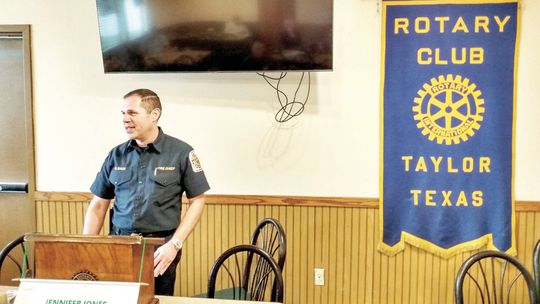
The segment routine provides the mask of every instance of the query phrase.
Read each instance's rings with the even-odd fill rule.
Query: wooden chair
[[[255,301],[264,301],[283,302],[283,281],[281,272],[278,266],[272,257],[265,250],[253,245],[238,245],[227,250],[216,260],[210,272],[208,282],[208,298],[216,298]],[[269,290],[272,288],[268,282],[275,282],[275,293]],[[219,281],[220,290],[216,291],[216,285]]]
[[[29,267],[28,258],[24,253],[25,249],[25,235],[23,234],[7,244],[0,252],[0,273],[4,266],[4,262],[6,259],[11,260],[18,270],[20,275],[21,273],[23,277],[32,277],[32,272]],[[15,252],[18,246],[21,250],[20,253]],[[25,268],[23,274],[23,263]]]
[[[471,256],[463,263],[457,275],[455,282],[455,299],[457,304],[464,304],[464,282],[468,283],[469,288],[467,294],[481,301],[476,303],[485,303],[510,304],[513,288],[520,280],[528,289],[528,296],[530,303],[538,304],[534,280],[528,270],[515,258],[505,253],[497,251],[482,251]]]
[[[533,255],[533,272],[535,283],[536,292],[538,300],[540,301],[540,239],[536,244],[534,248]]]
[[[280,270],[283,271],[286,257],[286,237],[284,229],[276,219],[270,218],[266,218],[259,222],[251,237],[250,244],[260,247],[272,256],[277,263]]]
[[[276,262],[281,272],[283,272],[286,256],[286,236],[285,231],[279,222],[273,218],[266,218],[259,222],[251,237],[250,244],[260,247],[272,256]],[[273,283],[272,293],[275,294],[277,286],[277,282]]]

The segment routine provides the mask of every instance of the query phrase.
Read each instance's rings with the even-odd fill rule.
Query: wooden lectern
[[[154,297],[153,259],[155,246],[163,244],[164,240],[160,238],[144,238],[140,236],[100,236],[32,234],[27,236],[27,240],[34,241],[35,278],[44,279],[87,280],[131,282],[139,282],[139,276],[141,276],[140,282],[143,283],[140,288],[138,304],[158,303],[158,299]]]

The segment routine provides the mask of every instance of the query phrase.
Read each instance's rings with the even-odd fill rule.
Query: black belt
[[[144,237],[154,237],[165,238],[174,234],[175,230],[176,229],[172,229],[174,230],[162,231],[147,233],[139,233]]]
[[[136,234],[140,235],[144,237],[150,237],[165,238],[170,236],[173,235],[176,230],[177,229],[163,231],[149,232],[139,232],[135,230],[131,229],[124,229],[113,226],[111,232],[111,234],[116,235],[127,235]]]

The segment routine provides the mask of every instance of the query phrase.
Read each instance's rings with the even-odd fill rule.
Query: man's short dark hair
[[[160,117],[161,115],[162,108],[159,96],[154,92],[152,90],[146,89],[136,89],[126,94],[123,98],[125,99],[132,96],[139,96],[141,99],[141,106],[149,113],[153,110],[157,108],[160,110]]]

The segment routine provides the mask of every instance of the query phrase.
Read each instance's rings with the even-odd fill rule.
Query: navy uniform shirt
[[[147,233],[172,230],[178,227],[180,220],[182,195],[184,191],[189,199],[204,193],[210,188],[198,159],[190,145],[178,139],[166,134],[159,128],[159,134],[156,140],[145,148],[139,148],[135,140],[130,140],[117,146],[111,150],[91,187],[91,191],[94,195],[106,199],[115,199],[113,210],[113,225],[119,229],[132,230],[141,233]]]

